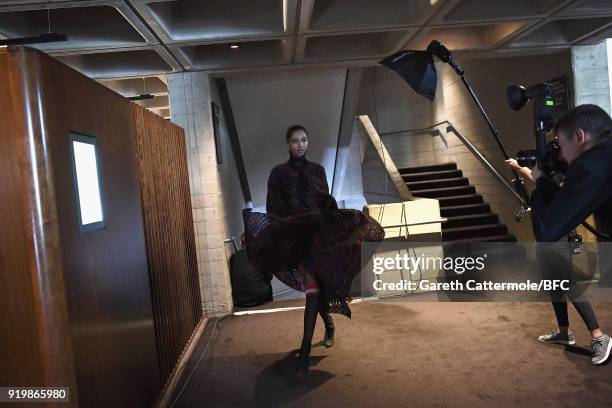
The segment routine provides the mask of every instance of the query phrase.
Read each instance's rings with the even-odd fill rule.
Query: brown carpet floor
[[[590,363],[590,336],[570,303],[570,319],[577,337],[577,347],[552,346],[539,343],[534,338],[555,326],[551,305],[544,303],[367,302],[352,305],[353,320],[336,315],[336,345],[328,350],[322,346],[323,324],[318,320],[311,361],[311,370],[306,378],[296,379],[291,375],[296,359],[292,351],[298,348],[302,330],[302,310],[265,314],[228,317],[219,321],[216,330],[209,324],[175,391],[176,407],[436,407],[612,407],[612,364],[595,367]],[[593,304],[603,330],[612,329],[612,303]],[[209,352],[197,364],[207,343]]]

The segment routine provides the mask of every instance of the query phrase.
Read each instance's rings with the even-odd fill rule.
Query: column
[[[191,194],[200,286],[204,313],[208,316],[216,316],[230,313],[232,309],[231,287],[227,260],[223,242],[224,232],[224,225],[222,221],[222,197],[220,177],[216,164],[214,135],[212,119],[209,75],[205,72],[171,74],[167,76],[171,111],[171,121],[185,130]]]
[[[598,44],[583,46],[578,46],[572,47],[572,66],[574,75],[575,105],[590,103],[598,105],[610,114],[612,105],[611,85],[612,80],[610,67],[612,62],[612,39],[608,39]]]
[[[363,193],[363,182],[361,170],[361,157],[359,141],[359,131],[358,126],[362,126],[355,119],[362,79],[363,68],[348,69],[346,80],[337,154],[335,168],[335,173],[331,190],[341,208],[349,208],[361,210],[366,203]]]

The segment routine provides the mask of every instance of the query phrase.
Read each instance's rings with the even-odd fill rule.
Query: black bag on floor
[[[234,306],[243,307],[250,307],[259,305],[272,300],[272,288],[270,283],[272,276],[267,276],[253,267],[249,262],[246,250],[242,249],[232,255],[230,259],[230,276]]]

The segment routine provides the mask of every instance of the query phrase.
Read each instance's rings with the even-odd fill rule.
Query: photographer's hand
[[[532,170],[527,167],[521,167],[518,163],[515,158],[511,158],[504,161],[510,167],[516,170],[522,175],[526,178],[534,182],[533,173],[532,175]]]

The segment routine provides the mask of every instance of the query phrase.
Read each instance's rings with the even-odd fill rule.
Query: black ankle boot
[[[311,345],[309,342],[308,344],[302,343],[299,353],[299,355],[295,371],[297,375],[298,374],[307,374],[309,370],[310,355],[311,349]]]
[[[332,317],[328,312],[323,319],[325,324],[325,333],[323,343],[326,348],[331,348],[334,344],[334,339],[335,329]]]

